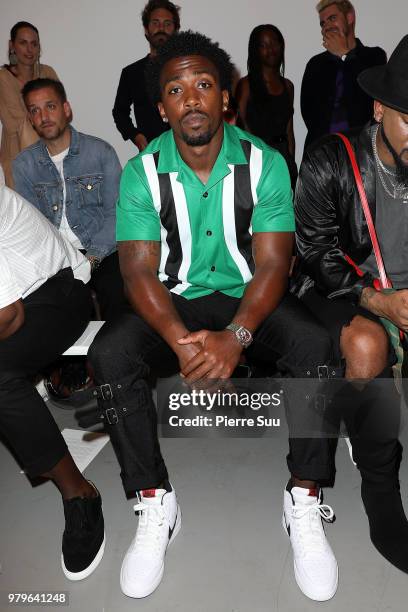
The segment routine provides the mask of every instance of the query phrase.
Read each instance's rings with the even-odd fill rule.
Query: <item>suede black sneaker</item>
[[[62,541],[62,554],[61,559],[63,572],[68,579],[75,581],[84,579],[92,573],[99,564],[104,554],[105,542],[104,522],[102,510],[101,497],[95,486],[98,495],[93,498],[82,498],[78,497],[63,501],[65,519],[66,523]]]

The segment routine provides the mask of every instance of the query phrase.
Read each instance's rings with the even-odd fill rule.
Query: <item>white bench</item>
[[[87,355],[90,346],[93,340],[97,333],[101,328],[104,325],[105,321],[90,321],[87,327],[81,336],[77,339],[75,343],[63,353],[64,356],[68,356]]]

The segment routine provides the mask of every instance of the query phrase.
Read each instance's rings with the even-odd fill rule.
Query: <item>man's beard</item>
[[[213,133],[209,128],[206,132],[196,135],[190,135],[183,131],[181,133],[182,138],[185,143],[190,146],[195,147],[203,146],[209,144],[213,137]]]
[[[164,45],[167,41],[169,39],[170,35],[165,32],[160,31],[155,34],[151,36],[147,36],[148,41],[153,48],[157,49]],[[160,40],[159,38],[160,35]]]
[[[402,184],[408,188],[408,164],[403,162],[403,155],[408,155],[408,149],[403,149],[399,155],[392,146],[385,133],[383,124],[381,124],[381,135],[384,143],[391,154],[394,160],[396,167],[396,178],[398,183]]]
[[[45,130],[40,128],[38,131],[38,135],[44,140],[50,142],[58,139],[62,136],[65,131],[67,127],[67,126],[61,127],[57,127],[57,125],[53,133],[46,135],[46,134]]]

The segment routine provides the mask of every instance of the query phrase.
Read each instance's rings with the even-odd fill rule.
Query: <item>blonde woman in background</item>
[[[39,63],[40,49],[39,32],[35,26],[25,21],[20,21],[13,26],[10,33],[9,50],[9,63],[0,68],[0,119],[2,126],[2,132],[0,152],[0,163],[3,168],[6,184],[12,188],[13,183],[11,163],[20,151],[38,140],[38,136],[31,126],[21,95],[21,90],[25,83],[39,77],[58,79],[57,75],[51,67]]]

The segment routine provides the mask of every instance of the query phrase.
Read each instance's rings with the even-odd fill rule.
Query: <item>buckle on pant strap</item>
[[[104,414],[105,414],[107,422],[111,425],[115,425],[117,424],[119,420],[118,415],[115,408],[111,407],[111,408],[105,410]]]
[[[329,370],[327,365],[321,365],[317,367],[318,376],[319,380],[326,379],[330,378],[329,377]]]
[[[113,395],[112,389],[110,384],[105,384],[95,387],[95,388],[93,392],[93,395],[103,400],[108,400],[112,399]]]

